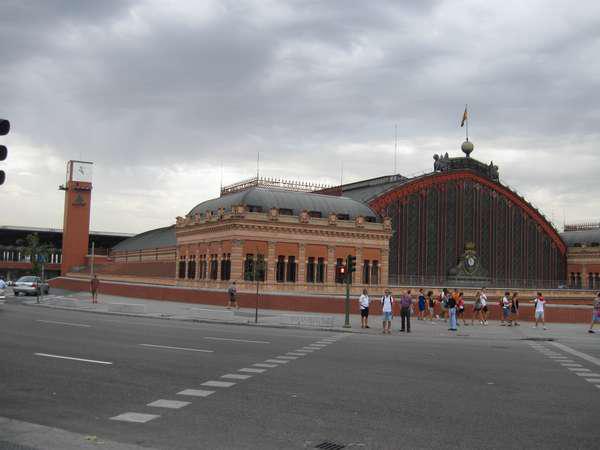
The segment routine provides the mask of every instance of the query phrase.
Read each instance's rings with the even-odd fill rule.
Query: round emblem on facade
[[[473,258],[472,256],[467,258],[467,264],[469,267],[473,267],[475,265],[475,261],[474,256]]]

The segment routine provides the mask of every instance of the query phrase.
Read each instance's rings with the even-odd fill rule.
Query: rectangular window
[[[306,281],[309,283],[314,283],[315,281],[315,258],[313,257],[309,257],[308,260],[306,270]]]
[[[289,282],[296,282],[296,267],[295,256],[288,256],[287,273],[286,281]]]
[[[365,284],[370,284],[371,279],[370,274],[369,260],[363,260],[363,272],[362,283]]]
[[[254,263],[254,255],[252,254],[247,254],[246,257],[244,264],[244,280],[247,281],[253,281],[254,279],[255,264]]]
[[[293,215],[293,210],[288,208],[279,208],[279,214],[282,215]]]
[[[341,213],[339,214],[337,214],[337,219],[340,220],[349,220],[349,214],[345,214]]]
[[[267,265],[263,254],[257,254],[256,265],[256,276],[255,280],[257,280],[263,282],[266,280]]]
[[[222,254],[221,265],[221,280],[229,280],[230,278],[230,254],[228,253],[224,253]]]
[[[319,211],[309,211],[308,213],[310,217],[315,218],[322,218],[322,213]]]
[[[341,258],[337,258],[336,262],[335,273],[336,283],[344,283],[344,274],[340,271],[343,266],[343,259]]]
[[[317,274],[316,279],[317,277],[317,283],[324,283],[325,281],[325,272],[326,274],[325,267],[325,261],[323,257],[319,257],[318,259],[317,266]]]
[[[218,255],[216,254],[211,254],[210,269],[210,279],[215,280],[217,280],[218,270]]]
[[[186,261],[184,256],[180,257],[178,272],[178,277],[182,279],[186,278],[185,277],[186,271]]]
[[[281,255],[279,255],[277,260],[276,273],[276,281],[279,282],[284,282],[285,278],[285,256]]]
[[[373,260],[375,261],[372,261],[371,274],[371,284],[375,285],[379,284],[379,265],[377,260]]]
[[[188,279],[195,279],[196,277],[196,255],[192,255],[191,254],[189,262],[188,260],[188,266],[187,275]]]

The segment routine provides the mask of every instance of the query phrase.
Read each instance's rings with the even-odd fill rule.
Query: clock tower
[[[89,232],[91,204],[92,176],[93,163],[89,162],[71,160],[67,164],[66,184],[59,188],[65,191],[64,217],[63,228],[61,274],[64,275],[74,267],[85,265],[89,244]]]

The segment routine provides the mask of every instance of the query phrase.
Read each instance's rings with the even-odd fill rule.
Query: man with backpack
[[[394,300],[389,289],[386,289],[384,295],[381,299],[382,306],[383,326],[383,334],[390,334],[392,315],[392,311]]]

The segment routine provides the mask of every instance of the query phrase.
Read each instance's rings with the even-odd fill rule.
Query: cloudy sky
[[[433,153],[459,154],[465,131],[458,126],[466,102],[471,112],[470,137],[476,146],[473,157],[499,165],[501,178],[542,210],[560,228],[566,215],[567,222],[600,219],[600,1],[522,1],[291,1],[133,1],[3,0],[0,4],[0,116],[11,119],[12,131],[0,141],[9,147],[9,158],[0,164],[8,179],[0,189],[0,225],[62,227],[63,194],[56,188],[64,181],[66,160],[79,159],[94,161],[93,230],[136,232],[170,224],[200,201],[217,196],[221,179],[226,184],[254,175],[259,151],[262,175],[332,183],[339,182],[342,161],[345,182],[387,174],[394,171],[394,127],[398,127],[398,172],[407,175],[432,170]]]

